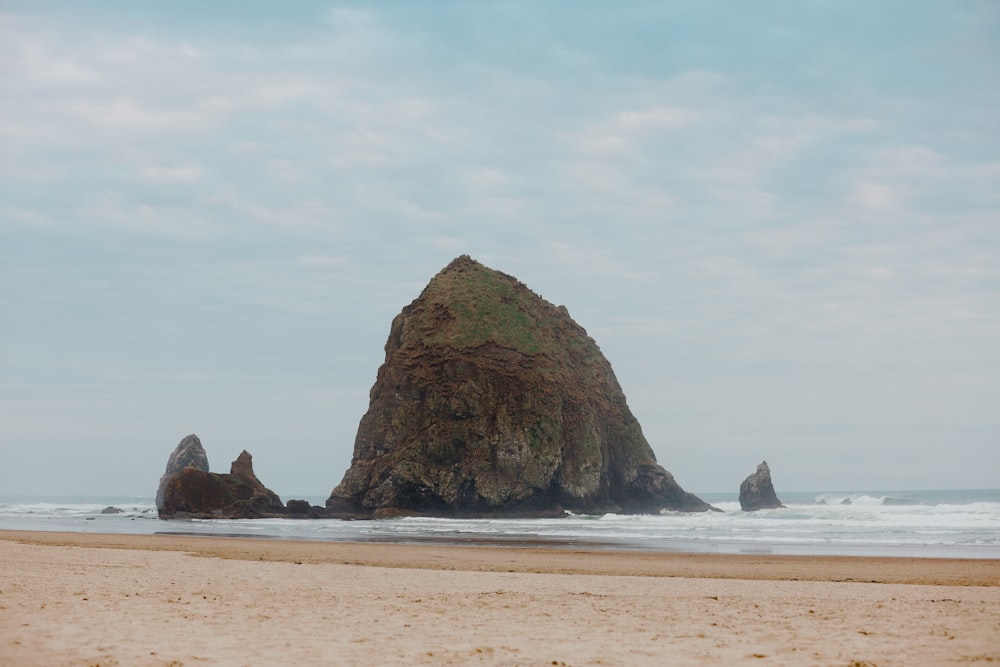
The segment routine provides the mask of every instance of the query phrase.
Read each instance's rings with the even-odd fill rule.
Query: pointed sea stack
[[[190,433],[181,440],[168,459],[165,471],[159,482],[155,502],[158,509],[163,508],[164,491],[169,480],[185,468],[190,466],[205,472],[209,472],[209,464],[206,453],[198,436]]]
[[[783,508],[784,506],[777,497],[772,482],[769,468],[765,460],[757,466],[756,472],[747,477],[741,484],[739,496],[742,511],[753,511],[761,509],[770,509]]]
[[[654,513],[662,510],[705,511],[712,507],[681,488],[657,462],[608,363],[594,341],[570,317],[566,308],[553,306],[512,277],[486,267],[464,255],[437,274],[418,297],[393,320],[385,349],[386,356],[370,394],[370,407],[359,424],[351,466],[326,503],[329,512],[370,516],[421,514],[444,516],[559,515],[565,510],[581,513]]]

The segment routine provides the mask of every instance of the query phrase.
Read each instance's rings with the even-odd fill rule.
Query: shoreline
[[[158,535],[0,531],[0,664],[83,667],[125,665],[172,667],[199,665],[556,665],[561,666],[755,664],[778,665],[960,665],[1000,661],[1000,560],[703,554],[482,546],[439,546]]]
[[[970,559],[880,556],[781,555],[749,553],[732,554],[595,548],[586,545],[524,546],[487,541],[468,540],[466,544],[431,545],[375,541],[330,541],[221,536],[214,535],[89,533],[0,530],[0,540],[34,545],[148,551],[174,551],[204,557],[275,562],[345,564],[387,568],[616,576],[669,577],[773,581],[858,582],[862,583],[1000,587],[1000,559]]]
[[[741,526],[730,536],[716,526],[712,534],[695,537],[675,534],[659,537],[648,534],[661,528],[654,526],[637,538],[629,534],[629,527],[612,526],[609,532],[590,534],[591,526],[584,524],[561,532],[549,524],[508,525],[499,530],[486,529],[475,522],[457,522],[444,528],[439,524],[405,527],[392,521],[378,522],[328,520],[280,522],[264,520],[211,521],[187,520],[165,521],[143,515],[122,517],[114,515],[30,518],[0,517],[0,532],[55,532],[95,534],[196,536],[301,541],[375,543],[436,546],[461,546],[471,544],[504,547],[579,549],[734,555],[823,556],[965,560],[1000,560],[1000,548],[994,536],[985,536],[980,543],[918,543],[871,541],[829,538],[825,540],[770,539],[766,529],[749,540],[746,536],[749,526]]]

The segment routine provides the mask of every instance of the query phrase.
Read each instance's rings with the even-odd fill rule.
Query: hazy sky
[[[732,491],[766,457],[779,491],[1000,487],[1000,2],[382,2],[376,3],[2,2],[0,9],[0,493],[153,494],[173,446],[189,432],[201,436],[214,471],[224,472],[245,447],[261,480],[285,498],[328,494],[345,472],[393,317],[454,257],[464,253],[518,278],[553,303],[565,305],[606,354],[659,460],[688,491]]]

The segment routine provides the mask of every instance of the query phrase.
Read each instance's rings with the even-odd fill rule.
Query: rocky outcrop
[[[753,511],[763,509],[783,508],[784,506],[777,497],[772,482],[769,468],[765,460],[757,466],[756,472],[747,477],[741,484],[739,496],[742,511]]]
[[[287,511],[291,514],[301,515],[302,514],[307,514],[312,510],[312,506],[306,500],[292,499],[286,503]]]
[[[251,455],[244,450],[233,463],[229,474],[212,473],[193,466],[186,467],[169,478],[164,488],[163,501],[158,510],[161,519],[187,518],[221,518],[232,519],[286,516],[287,510],[277,495],[261,483],[253,471]]]
[[[163,506],[164,490],[169,480],[175,475],[189,466],[205,472],[209,472],[209,465],[206,453],[197,435],[191,434],[181,440],[168,459],[165,472],[160,480],[155,501],[158,509]]]
[[[286,507],[290,518],[356,518],[340,514],[333,514],[327,511],[326,507],[315,506],[304,500],[294,499],[286,501]]]
[[[370,394],[370,405],[358,428],[351,466],[327,501],[328,512],[373,516],[424,514],[447,516],[508,515],[561,515],[565,509],[580,513],[686,511],[704,511],[711,507],[683,489],[658,462],[629,406],[608,362],[585,330],[572,320],[566,308],[552,305],[513,278],[462,255],[437,274],[418,297],[393,320],[385,349],[385,358]]]

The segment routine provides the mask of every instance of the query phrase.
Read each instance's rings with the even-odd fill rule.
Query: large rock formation
[[[165,472],[161,478],[158,486],[155,503],[159,510],[163,505],[164,490],[170,478],[189,466],[205,472],[209,472],[209,464],[206,453],[197,435],[191,434],[181,440],[168,459]]]
[[[765,460],[757,466],[756,472],[747,477],[740,486],[739,499],[742,511],[752,511],[763,509],[783,508],[784,506],[777,497],[772,482],[769,468]]]
[[[359,424],[351,466],[326,503],[330,512],[382,516],[417,513],[450,516],[506,514],[545,515],[569,510],[584,513],[622,512],[703,511],[711,507],[679,486],[657,462],[608,363],[594,341],[570,317],[565,307],[552,305],[513,278],[462,255],[437,274],[418,297],[393,320],[385,350],[386,356],[370,394],[370,407]]]
[[[260,482],[253,471],[251,455],[244,450],[233,463],[229,474],[218,474],[190,466],[171,476],[165,485],[162,504],[157,507],[161,519],[185,518],[262,518],[286,515],[286,510],[279,497]]]

